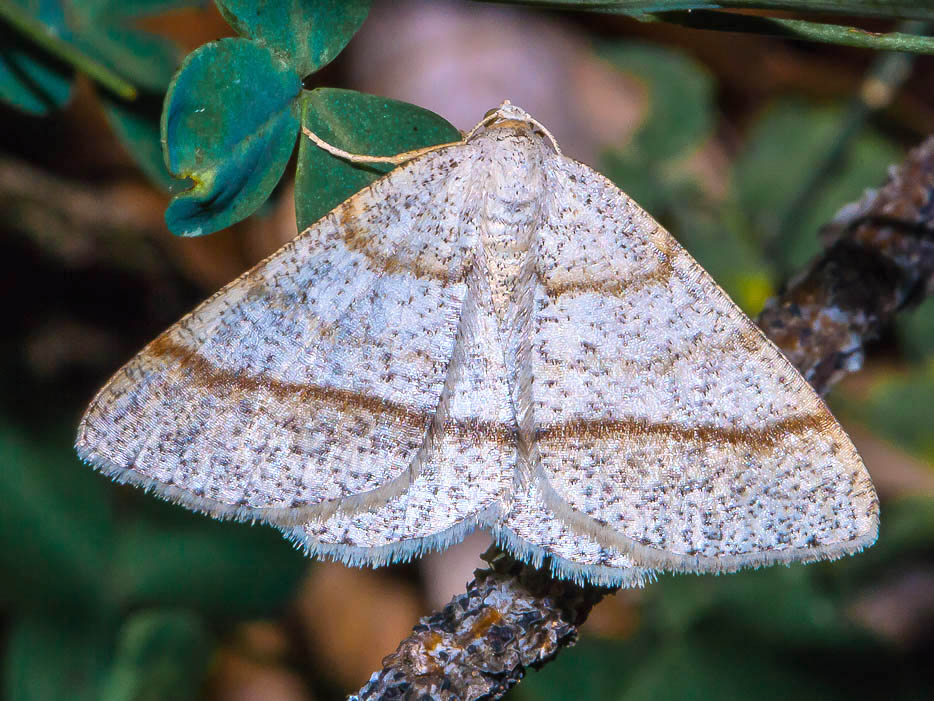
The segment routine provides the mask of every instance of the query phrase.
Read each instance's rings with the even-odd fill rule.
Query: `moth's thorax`
[[[511,121],[500,125],[494,125],[475,137],[473,142],[480,151],[477,173],[483,173],[483,180],[477,183],[478,190],[482,193],[480,213],[481,218],[480,241],[489,272],[494,303],[498,310],[504,310],[517,287],[524,266],[530,265],[529,256],[535,232],[539,230],[544,214],[546,169],[545,164],[555,153],[545,139],[525,123]]]

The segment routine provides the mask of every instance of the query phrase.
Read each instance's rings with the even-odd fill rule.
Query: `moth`
[[[547,557],[557,576],[602,585],[639,585],[656,571],[723,572],[780,562],[821,560],[852,553],[875,542],[879,505],[869,475],[848,437],[807,382],[667,231],[605,177],[563,154],[554,139],[530,114],[507,102],[489,113],[463,141],[423,150],[331,211],[288,244],[218,292],[144,348],[94,398],[80,424],[75,448],[82,459],[117,481],[131,483],[215,517],[268,522],[312,554],[356,565],[381,565],[445,547],[477,527],[487,528],[505,549],[536,565]]]

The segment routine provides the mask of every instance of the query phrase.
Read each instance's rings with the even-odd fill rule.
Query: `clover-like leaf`
[[[351,153],[370,155],[393,155],[422,147],[459,140],[461,136],[457,129],[437,114],[411,104],[348,90],[321,88],[304,94],[302,110],[302,124],[327,142]],[[300,143],[295,197],[298,228],[302,230],[347,198],[392,169],[390,165],[356,165],[327,153],[303,135]]]
[[[239,34],[252,38],[278,54],[303,76],[318,70],[334,59],[357,31],[367,16],[372,0],[274,0],[258,3],[253,0],[217,0],[217,5],[226,19]]]
[[[292,151],[299,125],[298,98],[301,92],[301,78],[268,49],[252,41],[237,38],[208,43],[189,55],[173,82],[167,95],[162,117],[162,132],[168,169],[177,178],[190,178],[195,185],[174,198],[165,214],[168,227],[176,234],[190,236],[205,234],[224,228],[250,215],[266,200],[281,177]]]

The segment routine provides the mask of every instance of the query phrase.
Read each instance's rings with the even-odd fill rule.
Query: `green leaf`
[[[150,180],[165,190],[169,190],[180,182],[168,172],[165,164],[160,133],[161,103],[150,99],[140,98],[132,102],[101,94],[101,101],[110,124],[115,133],[129,153],[133,156],[140,168]]]
[[[351,153],[367,155],[392,155],[427,146],[460,140],[462,134],[442,117],[415,105],[347,90],[321,88],[305,94],[302,101],[302,124],[327,142]],[[300,141],[295,197],[298,228],[302,230],[346,199],[390,170],[388,165],[353,165],[322,150],[303,135]]]
[[[36,115],[45,115],[63,106],[70,97],[74,75],[74,70],[68,65],[27,40],[5,23],[0,23],[0,98],[17,108]],[[55,3],[46,3],[39,10],[39,18],[52,32],[64,29],[64,17],[60,6]]]
[[[87,607],[108,598],[110,592],[106,588],[113,538],[112,514],[105,481],[81,464],[74,455],[69,436],[43,435],[27,437],[11,425],[0,425],[0,493],[3,503],[0,513],[0,584],[0,599],[25,607],[74,609]]]
[[[254,0],[217,0],[217,5],[226,19],[239,34],[252,38],[281,56],[301,77],[317,71],[335,58],[358,30],[367,16],[372,0],[274,0],[258,3]]]
[[[868,129],[855,139],[844,155],[842,166],[823,181],[822,187],[808,195],[806,206],[798,211],[788,211],[794,206],[801,188],[813,171],[821,167],[825,157],[842,127],[844,112],[840,108],[818,107],[799,100],[786,99],[777,102],[764,112],[751,130],[744,148],[734,163],[731,178],[739,209],[743,214],[748,237],[770,244],[783,268],[790,270],[798,269],[820,250],[818,231],[842,205],[858,198],[868,185],[877,183],[890,164],[899,160],[899,152],[885,139]],[[779,239],[780,228],[785,221],[792,223],[790,230]]]
[[[200,692],[213,645],[201,620],[193,614],[186,612],[156,610],[137,613],[126,622],[120,634],[114,662],[107,679],[101,697],[102,701],[186,701],[201,698]]]
[[[266,200],[281,177],[291,155],[299,125],[298,98],[302,91],[300,77],[264,47],[246,39],[226,39],[204,45],[188,56],[169,89],[162,117],[162,130],[169,172],[179,178],[190,178],[194,183],[192,188],[176,196],[165,213],[170,231],[179,235],[194,236],[220,230],[250,215]]]
[[[19,617],[10,630],[3,661],[3,698],[18,701],[99,701],[108,663],[112,654],[112,628],[108,622],[74,616],[61,617],[28,615]]]
[[[655,163],[683,155],[690,149],[698,146],[712,132],[714,110],[712,77],[702,65],[682,53],[666,48],[634,42],[614,42],[601,45],[596,53],[619,70],[644,83],[649,94],[650,108],[641,126],[625,149],[626,155],[640,162]]]
[[[253,616],[274,615],[282,610],[310,563],[272,527],[217,521],[188,511],[179,506],[158,502],[146,495],[139,495],[147,502],[140,518],[126,524],[121,529],[114,556],[113,585],[117,592],[116,596],[124,607],[150,606],[154,605],[191,608],[205,615],[219,616],[234,620]]]

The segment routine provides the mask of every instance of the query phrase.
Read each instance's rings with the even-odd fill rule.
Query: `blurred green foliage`
[[[927,461],[934,463],[934,433],[931,428],[930,417],[925,409],[934,405],[934,366],[921,366],[896,375],[878,380],[871,388],[868,397],[858,399],[843,397],[840,402],[849,414],[859,419],[877,434],[886,437],[893,443]]]
[[[213,521],[127,488],[118,505],[111,484],[79,463],[73,455],[71,430],[77,416],[34,435],[8,422],[0,426],[0,491],[5,505],[0,511],[0,597],[4,610],[16,614],[7,647],[4,678],[5,698],[29,700],[77,699],[186,698],[185,694],[159,693],[187,685],[196,690],[204,671],[211,644],[205,630],[208,618],[216,625],[281,613],[308,563],[273,529]],[[184,670],[148,670],[147,696],[129,695],[128,687],[138,683],[125,678],[151,658],[160,666],[180,665]]]
[[[663,48],[635,42],[600,45],[598,53],[618,69],[645,85],[649,106],[639,128],[627,144],[607,151],[601,168],[623,190],[665,224],[747,312],[755,314],[773,290],[772,273],[754,239],[741,228],[738,208],[721,205],[705,188],[705,184],[684,165],[712,136],[716,115],[713,80],[704,68],[685,55]]]
[[[237,620],[280,614],[308,564],[273,529],[212,521],[130,489],[115,487],[77,462],[70,445],[79,406],[66,406],[67,415],[27,429],[13,416],[0,416],[0,599],[9,622],[3,649],[2,690],[9,700],[198,698],[215,641]],[[131,19],[185,3],[167,0],[15,2],[16,7],[55,31],[68,50],[51,52],[1,23],[0,97],[26,111],[42,115],[66,103],[76,67],[98,78],[113,126],[150,178],[168,188],[177,175],[191,180],[168,209],[167,220],[177,234],[209,233],[248,216],[266,200],[287,166],[302,125],[350,152],[389,154],[458,138],[446,120],[415,106],[344,90],[303,88],[302,79],[334,58],[364,21],[370,2],[270,3],[220,2],[221,10],[242,37],[213,42],[194,51],[172,78],[179,57],[169,44],[130,27]],[[934,549],[934,506],[929,498],[885,505],[880,544],[857,557],[822,565],[781,567],[720,577],[666,576],[646,589],[637,636],[625,641],[587,640],[518,687],[513,699],[612,699],[931,698],[932,675],[921,673],[891,645],[855,625],[847,609],[857,593]],[[756,313],[789,270],[799,268],[819,247],[816,231],[840,207],[880,180],[900,149],[868,126],[848,146],[840,164],[803,197],[800,189],[834,145],[845,108],[788,97],[773,102],[748,125],[719,195],[690,164],[708,147],[718,120],[714,80],[704,68],[678,51],[630,42],[600,44],[597,54],[644,85],[650,101],[640,127],[627,144],[608,145],[601,169],[665,224],[748,312]],[[900,324],[897,338],[913,363],[904,375],[878,383],[858,402],[841,395],[840,407],[901,447],[934,462],[934,444],[923,408],[934,406],[934,306],[928,304]],[[387,169],[351,166],[300,139],[296,189],[297,220],[304,227]],[[881,680],[870,673],[882,665],[888,672]],[[160,131],[161,95],[168,93]]]
[[[934,356],[934,304],[924,303],[919,308],[902,316],[898,321],[896,330],[900,347],[908,359],[916,363],[920,363]]]
[[[156,183],[166,187],[172,182],[161,155],[158,126],[162,98],[181,59],[181,52],[173,43],[160,36],[136,27],[138,20],[153,14],[194,3],[198,0],[10,0],[0,6],[0,99],[33,114],[44,115],[63,106],[71,95],[76,69],[84,72],[102,85],[100,97],[117,135],[145,173]]]
[[[733,165],[731,186],[748,236],[757,238],[763,249],[770,251],[783,271],[799,269],[821,249],[820,242],[815,233],[830,220],[842,204],[858,199],[868,184],[877,184],[889,165],[900,161],[900,151],[871,129],[865,129],[846,151],[841,164],[822,181],[819,191],[808,193],[808,202],[802,202],[801,187],[810,181],[810,174],[820,169],[838,133],[846,111],[840,106],[808,104],[793,98],[786,98],[771,106],[750,130],[744,150]]]
[[[200,617],[188,611],[155,610],[138,612],[129,617],[120,629],[113,662],[104,681],[100,697],[102,701],[186,701],[198,698],[211,650],[211,638]]]
[[[302,80],[324,67],[342,50],[366,19],[372,0],[337,0],[253,2],[246,0],[215,0],[222,14],[242,38],[208,43],[191,53],[172,79],[180,60],[176,48],[165,39],[135,27],[134,20],[196,0],[13,0],[0,6],[0,36],[10,40],[0,55],[0,99],[39,115],[62,106],[70,95],[74,69],[81,69],[107,89],[101,95],[114,130],[151,180],[177,193],[165,216],[169,229],[180,236],[211,234],[251,215],[266,201],[281,177],[294,148],[300,113],[305,123],[358,123],[370,114],[342,113],[302,90]],[[644,20],[667,21],[729,31],[752,31],[868,47],[934,53],[934,39],[908,34],[883,35],[835,25],[706,11],[719,3],[654,0],[577,0],[502,0],[521,4],[627,14]],[[875,0],[808,1],[751,0],[740,5],[765,8],[775,7],[918,20],[932,19],[934,10]],[[301,168],[297,174],[297,191],[310,192],[324,180],[332,183],[313,208],[296,212],[300,221],[307,223],[307,214],[327,211],[354,192],[349,185],[366,179],[341,176],[344,165],[332,158],[315,164],[332,170]],[[667,130],[648,124],[631,151],[636,163],[649,154],[664,156],[681,146],[670,138],[693,138],[691,129]],[[391,125],[413,117],[409,107],[385,102],[381,118],[356,130],[370,133],[365,143],[389,146],[400,131]],[[614,57],[609,50],[611,60],[644,60],[658,87],[673,84],[697,89],[697,100],[710,88],[697,81],[666,81],[660,70],[684,71],[673,58],[655,65],[650,55],[631,54]],[[412,148],[438,143],[437,135],[454,129],[440,124],[441,133],[424,130],[408,141]],[[677,116],[703,130],[708,111],[680,111]],[[155,128],[153,96],[167,91],[159,133]],[[680,97],[658,88],[659,113],[668,113],[666,101]]]

